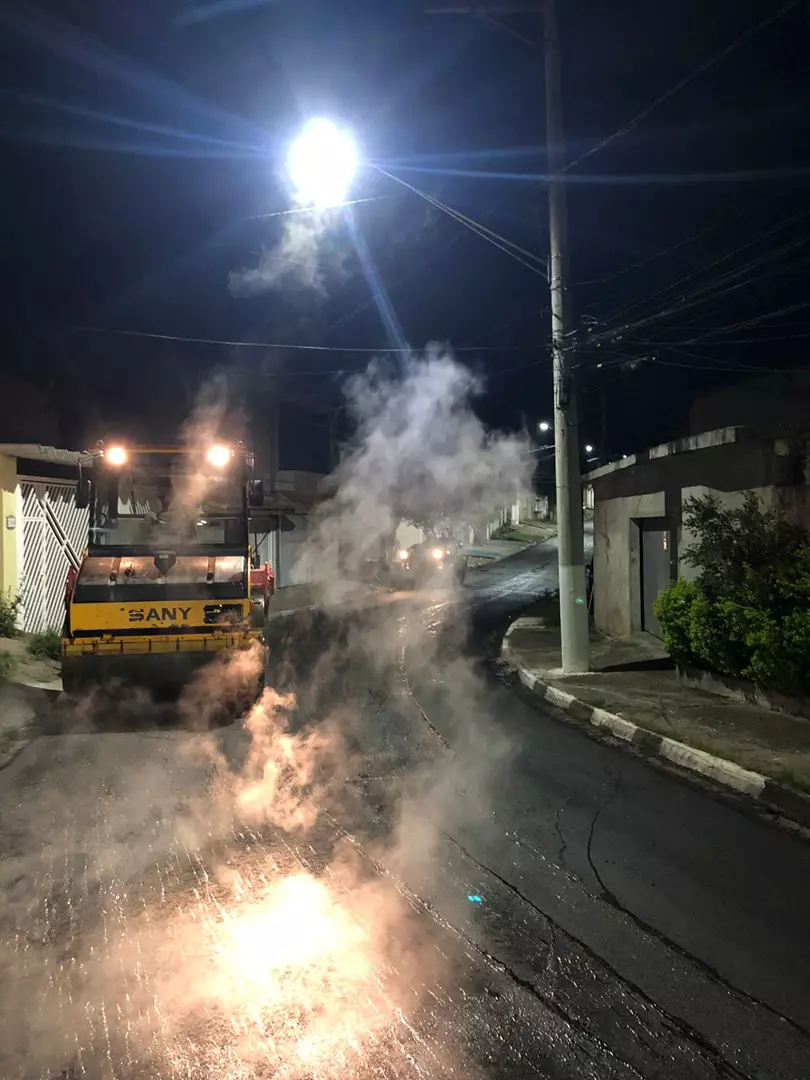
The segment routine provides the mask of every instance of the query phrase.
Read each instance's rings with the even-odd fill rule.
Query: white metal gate
[[[75,484],[21,479],[23,546],[23,562],[20,586],[22,605],[22,627],[25,632],[33,633],[49,630],[61,630],[64,619],[64,599],[68,567],[78,568],[82,551],[86,544],[88,525],[88,511],[78,509],[75,504]]]

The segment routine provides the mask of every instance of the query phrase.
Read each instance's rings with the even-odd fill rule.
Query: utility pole
[[[499,25],[493,16],[519,13],[544,15],[544,47],[549,213],[549,281],[551,302],[555,453],[560,597],[561,663],[564,672],[581,672],[589,669],[589,633],[584,556],[584,537],[581,485],[578,410],[574,372],[570,360],[574,347],[574,333],[570,318],[567,289],[567,253],[568,243],[566,186],[563,171],[566,163],[562,108],[561,63],[556,15],[556,0],[541,0],[542,6],[516,2],[480,0],[476,3],[446,5],[428,10],[427,14],[466,14],[480,17]]]
[[[556,473],[562,669],[566,672],[587,671],[589,666],[589,630],[586,590],[578,414],[579,408],[570,357],[574,342],[567,291],[567,253],[568,245],[567,194],[563,170],[565,162],[560,55],[555,0],[545,0],[545,64],[547,151],[549,206],[549,277],[551,304]]]

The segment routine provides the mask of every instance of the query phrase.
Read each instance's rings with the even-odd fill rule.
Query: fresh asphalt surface
[[[348,630],[321,622],[306,629],[302,646],[293,627],[272,678],[298,690],[302,731],[330,710],[350,729],[350,748],[320,797],[320,816],[304,843],[276,827],[237,831],[229,841],[228,866],[292,862],[322,876],[340,844],[348,844],[383,890],[407,906],[422,946],[438,960],[402,976],[416,1003],[392,1028],[389,1039],[367,1044],[360,1067],[238,1072],[208,1066],[204,1051],[164,1055],[136,1043],[132,1003],[150,957],[139,951],[137,977],[127,970],[100,989],[89,974],[78,989],[63,969],[103,953],[139,902],[154,922],[204,886],[219,836],[200,837],[198,801],[211,789],[212,765],[191,752],[202,735],[174,727],[140,724],[134,705],[126,716],[50,718],[43,731],[0,775],[0,1078],[71,1077],[332,1077],[804,1078],[810,1076],[810,846],[679,776],[570,726],[478,662],[524,605],[556,581],[556,550],[553,540],[469,576],[460,598],[429,591],[393,598],[387,608],[354,617]],[[233,765],[244,753],[244,736],[235,724],[216,733],[223,753]]]

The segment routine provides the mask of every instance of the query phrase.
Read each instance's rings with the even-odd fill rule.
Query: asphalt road
[[[250,734],[240,724],[204,731],[208,706],[222,688],[212,681],[178,719],[137,700],[67,704],[43,720],[42,733],[0,776],[0,1076],[9,1080],[59,1076],[176,1078],[337,1077],[800,1078],[810,1076],[810,847],[693,784],[593,738],[544,712],[479,662],[515,613],[555,580],[556,554],[553,541],[471,575],[460,597],[431,591],[399,596],[351,619],[296,624],[274,641],[269,681],[298,695],[253,720]]]

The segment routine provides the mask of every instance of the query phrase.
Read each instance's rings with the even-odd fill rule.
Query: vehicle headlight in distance
[[[104,452],[105,459],[109,465],[118,467],[124,465],[127,460],[127,452],[125,448],[121,446],[113,446]]]
[[[206,456],[206,461],[211,465],[217,468],[224,468],[230,462],[231,456],[231,451],[229,447],[221,444],[214,444],[207,449]]]

